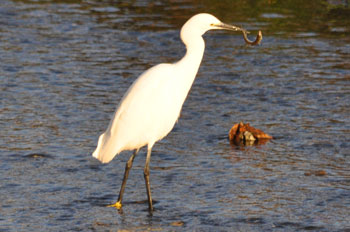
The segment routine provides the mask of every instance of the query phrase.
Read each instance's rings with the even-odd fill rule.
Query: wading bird
[[[121,187],[118,200],[113,206],[119,209],[122,207],[122,203],[123,195],[129,172],[132,166],[135,157],[141,147],[147,145],[147,153],[144,171],[144,177],[146,185],[149,208],[149,212],[153,211],[152,201],[149,178],[149,166],[152,148],[155,143],[163,138],[171,131],[179,117],[183,104],[193,83],[201,62],[205,48],[205,44],[202,35],[209,30],[222,29],[236,31],[242,31],[243,29],[223,23],[214,16],[206,13],[201,13],[190,18],[183,26],[180,33],[181,39],[187,49],[184,57],[176,63],[168,64],[159,64],[149,69],[139,76],[130,87],[123,97],[112,118],[106,131],[99,137],[97,147],[92,155],[103,163],[109,163],[116,155],[125,150],[135,150],[126,164],[123,181]]]

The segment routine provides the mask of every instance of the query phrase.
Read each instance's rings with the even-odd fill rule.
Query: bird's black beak
[[[214,28],[212,29],[222,29],[226,30],[239,31],[244,31],[242,30],[246,31],[245,30],[239,27],[223,23],[218,23],[220,24],[212,24],[210,25]]]

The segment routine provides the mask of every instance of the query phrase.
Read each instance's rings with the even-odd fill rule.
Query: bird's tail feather
[[[105,138],[106,137],[105,133],[104,133],[100,135],[97,146],[95,150],[92,154],[93,158],[94,157],[103,163],[107,163],[111,161],[115,156],[118,152],[115,150],[117,150],[114,143],[113,145],[113,142]]]

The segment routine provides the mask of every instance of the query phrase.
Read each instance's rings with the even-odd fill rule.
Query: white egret
[[[176,63],[168,64],[159,64],[149,69],[139,76],[124,95],[111,120],[107,129],[99,138],[97,147],[92,155],[103,163],[108,163],[118,154],[122,151],[127,150],[135,150],[126,164],[124,176],[120,191],[118,201],[113,206],[119,209],[122,207],[122,203],[123,195],[129,172],[132,166],[135,157],[141,147],[147,145],[147,155],[144,170],[144,175],[148,197],[149,211],[153,210],[149,179],[149,164],[151,156],[151,151],[154,144],[166,136],[173,128],[179,116],[183,104],[193,83],[201,62],[205,48],[205,44],[202,35],[209,30],[216,29],[221,29],[237,31],[242,31],[243,29],[223,23],[214,16],[206,13],[201,13],[190,18],[184,25],[181,30],[181,39],[186,46],[187,51],[184,57]]]

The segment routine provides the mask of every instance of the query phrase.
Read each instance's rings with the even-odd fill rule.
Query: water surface
[[[0,231],[147,231],[294,231],[298,230],[331,231],[348,231],[350,227],[350,147],[349,142],[350,126],[350,26],[348,1],[208,1],[128,1],[121,3],[114,1],[55,1],[3,0],[0,5],[0,126]],[[241,33],[212,31],[205,35],[206,51],[197,78],[185,104],[179,121],[170,135],[154,146],[151,162],[151,186],[156,208],[152,216],[148,214],[143,176],[145,149],[136,157],[126,190],[122,212],[104,206],[116,200],[125,165],[131,152],[124,152],[106,166],[91,157],[99,135],[105,130],[117,104],[128,87],[142,71],[158,63],[176,61],[183,56],[185,49],[179,39],[179,29],[188,18],[197,12],[210,12],[225,22],[245,27],[255,35],[258,29],[264,31],[262,45],[257,47],[245,47]],[[276,138],[263,146],[236,147],[230,144],[226,136],[232,125],[241,121],[247,122]]]

